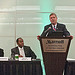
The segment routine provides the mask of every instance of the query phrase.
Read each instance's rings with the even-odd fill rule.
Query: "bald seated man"
[[[25,46],[24,43],[23,39],[22,38],[18,38],[16,41],[18,46],[14,48],[11,49],[11,57],[13,54],[13,59],[16,53],[17,55],[18,53],[19,57],[31,57],[32,59],[36,59],[37,56],[35,54],[31,49],[29,46]]]

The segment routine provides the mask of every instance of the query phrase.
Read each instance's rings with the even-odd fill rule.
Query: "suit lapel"
[[[18,47],[16,47],[16,50],[19,55],[20,55],[20,53]]]
[[[26,48],[25,46],[23,47],[25,55],[25,57],[27,53]]]
[[[57,25],[56,31],[57,31],[61,32],[63,28],[62,29],[62,24],[61,26],[58,22]]]
[[[57,23],[56,31],[59,31],[59,23]]]
[[[53,31],[54,31],[52,25],[50,24],[48,28],[50,27],[50,30]]]

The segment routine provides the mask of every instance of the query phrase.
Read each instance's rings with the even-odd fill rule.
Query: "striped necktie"
[[[55,25],[54,24],[53,30],[56,31]]]

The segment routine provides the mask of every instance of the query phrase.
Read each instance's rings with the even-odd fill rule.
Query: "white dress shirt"
[[[21,56],[25,57],[25,53],[23,47],[22,48],[18,47],[20,55],[23,55]]]
[[[52,25],[52,27],[56,29],[57,26],[57,24],[56,25]],[[55,27],[54,26],[55,26]]]

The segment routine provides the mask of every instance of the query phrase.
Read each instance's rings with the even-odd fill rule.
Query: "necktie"
[[[56,31],[55,26],[54,24],[53,30]]]

